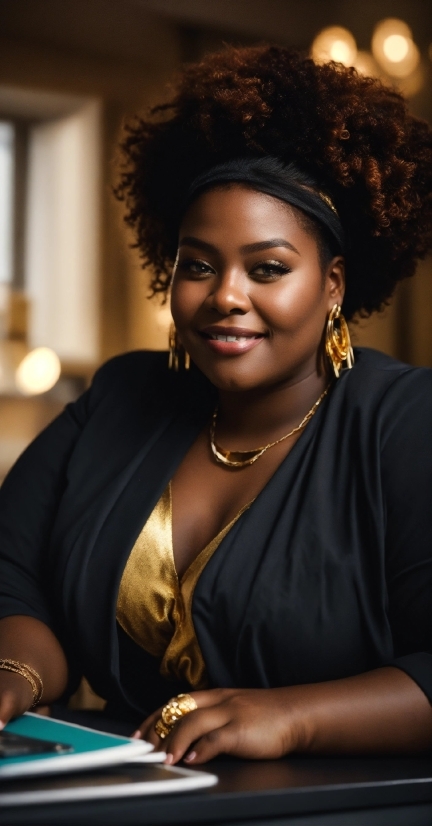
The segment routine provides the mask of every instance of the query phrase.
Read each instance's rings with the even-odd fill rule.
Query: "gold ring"
[[[163,708],[160,717],[155,724],[154,729],[160,739],[165,739],[171,731],[175,724],[184,716],[194,710],[198,707],[196,701],[188,694],[179,694],[168,702]]]

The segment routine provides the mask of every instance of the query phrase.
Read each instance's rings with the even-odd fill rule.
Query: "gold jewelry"
[[[354,356],[351,344],[349,329],[345,319],[341,312],[341,307],[336,303],[330,312],[327,323],[325,346],[326,352],[334,371],[336,377],[338,378],[344,362],[346,362],[346,369],[351,369],[354,364]],[[335,321],[338,321],[338,327],[335,326]]]
[[[176,328],[174,322],[172,322],[169,329],[169,360],[168,365],[169,369],[173,369],[177,372],[179,369],[181,361],[185,370],[189,370],[190,366],[190,356],[181,343],[178,338]]]
[[[157,721],[154,727],[155,731],[161,739],[165,739],[177,722],[184,716],[192,711],[196,710],[198,706],[195,700],[188,694],[179,694],[168,702],[162,709],[161,716]]]
[[[162,718],[159,718],[155,724],[154,729],[159,738],[163,740],[167,737],[171,730],[171,728],[169,728],[163,723]]]
[[[217,418],[218,408],[215,409],[210,428],[210,444],[212,452],[217,462],[229,467],[238,468],[244,467],[252,464],[269,449],[285,440],[291,436],[303,430],[315,413],[324,398],[328,393],[330,385],[329,384],[321,395],[299,424],[288,433],[273,442],[250,451],[226,451],[216,444],[215,439],[215,433]]]
[[[31,708],[35,707],[41,700],[43,692],[43,683],[41,678],[37,671],[27,664],[11,659],[0,659],[0,670],[8,671],[19,674],[25,678],[31,684],[33,695],[33,702]]]
[[[339,216],[338,212],[330,196],[321,190],[317,190],[317,193],[319,196],[339,218]]]
[[[335,213],[338,218],[339,214],[334,203],[329,195],[322,190],[313,188],[308,186],[302,185],[302,188],[319,196],[334,213]]]

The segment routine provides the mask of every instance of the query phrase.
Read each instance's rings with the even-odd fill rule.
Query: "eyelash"
[[[287,274],[292,271],[288,266],[279,261],[272,260],[257,263],[251,272],[252,276],[256,270],[261,268],[264,272],[260,275],[257,275],[257,280],[274,280],[283,275]],[[186,259],[178,263],[177,269],[191,273],[197,277],[209,275],[209,271],[214,272],[213,267],[206,262],[199,259]],[[193,267],[201,267],[202,269],[197,272]]]
[[[270,280],[289,273],[291,270],[288,266],[278,261],[266,261],[255,265],[254,270],[260,269],[261,268],[264,272],[264,276],[260,277],[266,277]]]
[[[210,265],[203,261],[199,259],[184,259],[186,260],[179,261],[177,265],[177,269],[181,270],[188,271],[196,275],[204,275],[208,274],[208,270],[214,270]],[[196,272],[191,268],[194,266],[205,268],[203,270]]]

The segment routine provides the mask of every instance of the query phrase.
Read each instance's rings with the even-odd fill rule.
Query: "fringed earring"
[[[178,338],[176,328],[173,321],[169,329],[169,353],[168,368],[177,371],[181,367],[189,371],[190,365],[190,356],[181,343]]]
[[[327,323],[325,345],[326,353],[330,361],[336,377],[338,378],[342,369],[351,369],[354,364],[354,356],[351,343],[348,325],[344,317],[341,312],[341,307],[336,303],[330,312]],[[337,322],[337,327],[334,323]]]

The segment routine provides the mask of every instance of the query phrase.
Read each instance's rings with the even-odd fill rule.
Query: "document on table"
[[[153,746],[147,742],[105,733],[31,713],[27,713],[8,724],[4,730],[8,732],[68,747],[62,752],[46,752],[17,756],[0,757],[0,794],[3,790],[3,780],[34,775],[72,772],[119,764],[139,757],[142,762],[163,762],[166,753],[155,752]]]

